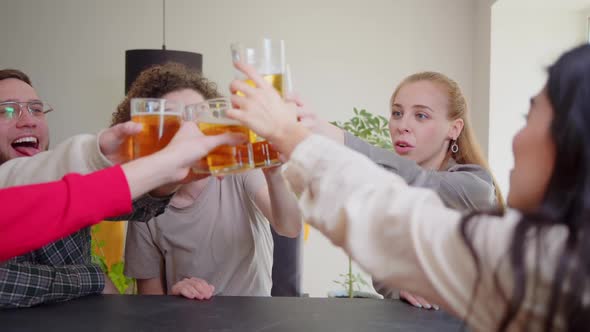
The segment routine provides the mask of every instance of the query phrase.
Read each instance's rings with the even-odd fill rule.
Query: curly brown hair
[[[132,84],[126,97],[117,107],[117,111],[112,114],[112,125],[125,122],[130,120],[130,100],[133,98],[160,98],[168,93],[185,89],[192,89],[199,93],[206,99],[217,98],[222,96],[217,89],[217,85],[206,78],[200,73],[181,64],[172,62],[166,64],[153,66],[142,71],[137,78]]]

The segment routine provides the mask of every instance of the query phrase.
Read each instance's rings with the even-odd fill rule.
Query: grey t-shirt
[[[345,131],[344,141],[346,146],[365,155],[377,164],[388,170],[401,176],[408,184],[413,186],[434,189],[446,206],[464,212],[477,209],[484,210],[493,210],[497,204],[492,175],[479,165],[469,164],[457,164],[452,158],[448,162],[444,171],[436,171],[424,169],[413,161],[402,157],[393,151],[376,147]],[[374,280],[373,285],[376,291],[386,298],[398,298],[398,290],[385,287],[378,282]]]
[[[269,222],[254,203],[254,196],[266,183],[261,170],[254,170],[245,173],[227,176],[222,181],[210,176],[206,186],[193,204],[185,208],[176,208],[173,201],[163,214],[145,223],[130,222],[128,230],[125,252],[125,275],[140,279],[148,279],[161,276],[165,277],[168,293],[175,283],[187,277],[197,277],[205,280],[214,286],[216,295],[270,296],[273,249],[273,242]]]

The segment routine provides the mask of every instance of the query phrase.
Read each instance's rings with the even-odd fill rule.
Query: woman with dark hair
[[[508,198],[509,209],[502,215],[479,213],[466,216],[446,207],[433,190],[408,186],[402,178],[378,167],[367,158],[327,139],[312,134],[296,121],[296,114],[252,68],[239,63],[235,65],[254,80],[259,88],[252,88],[239,81],[232,82],[231,90],[244,92],[245,96],[233,96],[232,100],[238,108],[229,114],[270,140],[290,161],[285,177],[299,196],[303,216],[337,245],[342,247],[371,274],[391,287],[399,287],[431,299],[453,314],[464,319],[475,330],[561,330],[586,331],[590,326],[590,292],[588,286],[590,272],[590,44],[565,53],[550,69],[547,84],[532,100],[526,126],[514,137],[513,146],[515,161]]]

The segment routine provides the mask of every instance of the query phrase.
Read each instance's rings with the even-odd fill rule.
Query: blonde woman
[[[327,136],[365,155],[384,168],[399,175],[409,184],[413,186],[429,188],[435,190],[447,207],[463,211],[476,210],[487,210],[503,207],[503,200],[473,132],[470,121],[466,100],[457,83],[443,74],[435,72],[420,72],[405,78],[396,88],[390,100],[390,112],[389,129],[395,152],[376,147],[320,119],[310,111],[300,108],[299,115],[302,122],[314,132]],[[417,307],[427,309],[438,308],[425,299],[402,290],[398,296]],[[375,289],[385,297],[392,298],[397,297],[397,291],[383,287],[379,282],[374,282]]]

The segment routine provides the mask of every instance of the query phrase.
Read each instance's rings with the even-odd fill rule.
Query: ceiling
[[[585,11],[587,10],[590,14],[590,0],[496,0],[494,6],[500,6],[503,8],[525,8],[546,9],[550,9],[552,10],[559,9],[577,11]]]

